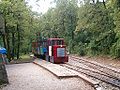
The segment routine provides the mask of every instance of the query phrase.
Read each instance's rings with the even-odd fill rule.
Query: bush
[[[120,57],[120,39],[118,40],[117,41],[117,42],[113,44],[111,48],[110,53],[113,57],[118,58]]]

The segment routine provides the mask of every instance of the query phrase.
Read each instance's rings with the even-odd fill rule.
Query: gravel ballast
[[[6,67],[8,75],[9,82],[10,84],[2,88],[2,90],[94,90],[94,88],[86,82],[83,80],[79,78],[74,77],[72,78],[67,78],[59,79],[55,76],[46,70],[45,70],[42,68],[32,63],[25,63],[23,64],[18,64],[6,65]]]

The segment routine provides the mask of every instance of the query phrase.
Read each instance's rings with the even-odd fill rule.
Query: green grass
[[[19,59],[17,59],[19,60],[15,59],[15,62],[13,61],[12,63],[20,63],[31,62],[33,61],[33,57],[32,59],[29,54],[24,54],[26,55],[21,55]]]
[[[30,58],[29,54],[24,54],[26,55],[21,55],[20,58],[23,59],[29,59]]]

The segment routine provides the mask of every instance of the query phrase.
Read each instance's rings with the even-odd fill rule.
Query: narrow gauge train
[[[68,55],[66,53],[66,45],[64,45],[64,39],[62,38],[49,38],[47,39],[43,39],[36,42],[32,42],[32,50],[33,54],[37,57],[48,61],[54,63],[58,64],[59,63],[69,62],[68,61]]]

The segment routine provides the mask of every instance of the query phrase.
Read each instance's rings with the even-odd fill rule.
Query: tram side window
[[[53,40],[51,41],[50,42],[51,47],[53,45],[55,45],[55,41]]]
[[[57,45],[62,45],[63,43],[63,41],[62,40],[58,40],[57,43]]]
[[[63,45],[63,40],[53,40],[51,41],[50,42],[51,47],[53,45]]]

